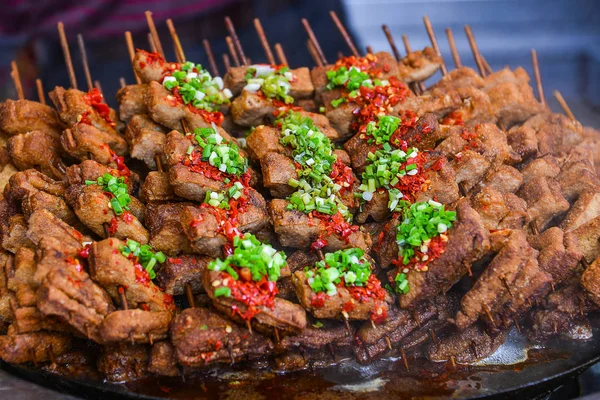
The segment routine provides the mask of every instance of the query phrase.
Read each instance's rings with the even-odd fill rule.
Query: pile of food
[[[137,49],[132,64],[140,83],[123,87],[117,94],[119,111],[108,108],[100,91],[56,88],[50,92],[51,106],[28,100],[7,100],[0,104],[0,129],[6,140],[1,152],[3,197],[0,203],[0,359],[10,363],[31,363],[57,373],[95,372],[108,381],[127,381],[149,376],[187,375],[217,364],[248,363],[285,371],[330,365],[349,355],[364,365],[385,356],[422,357],[438,362],[470,363],[494,353],[514,326],[535,342],[555,335],[579,341],[591,337],[588,315],[600,307],[600,133],[549,109],[535,98],[526,70],[506,68],[483,76],[468,67],[455,68],[422,93],[418,85],[443,66],[438,53],[427,47],[399,60],[386,51],[339,58],[333,63],[312,68],[265,64],[232,66],[221,80],[193,62],[167,62],[160,54]]]

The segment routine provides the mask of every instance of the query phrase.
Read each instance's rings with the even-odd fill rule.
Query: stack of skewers
[[[556,94],[568,116],[551,112],[545,102],[536,54],[532,52],[537,99],[523,68],[492,71],[477,47],[471,28],[464,27],[479,71],[462,66],[451,31],[446,29],[456,69],[450,70],[442,58],[430,21],[423,19],[433,46],[413,52],[405,35],[406,56],[402,57],[387,26],[382,27],[393,51],[360,53],[334,12],[330,15],[352,52],[329,63],[307,20],[302,20],[316,67],[291,68],[279,43],[272,50],[259,20],[255,24],[268,64],[250,64],[231,21],[227,18],[229,54],[223,55],[226,72],[222,79],[208,40],[203,42],[209,58],[209,69],[187,60],[172,21],[167,21],[177,60],[167,61],[151,15],[148,11],[151,51],[136,49],[128,31],[125,35],[136,83],[121,82],[118,112],[106,105],[100,84],[91,80],[83,38],[78,37],[88,91],[79,90],[64,29],[58,26],[72,88],[55,87],[49,94],[51,106],[38,79],[39,102],[24,99],[16,64],[12,71],[19,99],[0,103],[0,129],[3,134],[0,272],[0,359],[12,363],[30,363],[58,373],[97,372],[110,381],[130,381],[150,375],[174,376],[198,371],[214,364],[231,364],[266,358],[275,369],[286,371],[333,364],[350,355],[363,365],[385,356],[399,356],[407,370],[421,357],[453,365],[474,363],[496,351],[513,327],[536,342],[555,336],[577,340],[591,337],[588,315],[600,308],[600,134],[577,121],[560,95]],[[428,88],[423,83],[439,70],[443,78]]]

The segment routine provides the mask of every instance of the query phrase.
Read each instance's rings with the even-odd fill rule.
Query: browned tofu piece
[[[141,196],[147,202],[163,202],[180,199],[175,194],[172,187],[169,182],[169,172],[150,171],[147,176],[141,189]]]
[[[91,158],[99,163],[107,165],[113,163],[113,156],[111,151],[120,156],[125,155],[128,149],[127,143],[121,135],[100,130],[91,125],[81,123],[77,123],[69,129],[66,129],[63,133],[60,140],[63,148],[69,155],[81,161],[83,161]]]
[[[53,107],[29,100],[14,100],[8,99],[0,104],[0,130],[7,135],[11,136],[37,130],[42,131],[56,132],[57,133],[63,130],[64,126]]]
[[[281,154],[272,152],[266,154],[260,161],[261,168],[263,179],[263,186],[268,189],[273,197],[280,198],[285,198],[293,193],[296,190],[288,184],[289,180],[298,178],[295,165],[293,160]]]
[[[194,253],[206,255],[212,257],[220,257],[222,253],[222,246],[227,243],[227,239],[223,232],[224,226],[227,221],[223,220],[223,216],[219,214],[209,207],[185,207],[181,217],[181,224],[189,240]],[[269,225],[269,219],[264,198],[256,191],[250,188],[248,191],[248,198],[249,202],[245,209],[239,211],[237,219],[237,228],[242,232],[257,233]]]
[[[136,115],[146,114],[147,110],[144,98],[147,87],[147,84],[135,84],[133,85],[128,85],[122,88],[117,91],[117,100],[119,104],[119,115],[121,120],[127,123]]]
[[[538,152],[538,142],[535,130],[529,126],[523,125],[519,125],[511,128],[507,133],[507,141],[514,151],[519,154],[522,160],[527,160],[536,156]]]
[[[532,180],[527,182],[522,186],[517,195],[525,200],[528,206],[528,212],[530,220],[536,221],[537,225],[540,230],[544,230],[546,227],[555,216],[559,215],[568,210],[570,205],[561,193],[559,184],[554,179],[542,177],[538,179]]]
[[[275,109],[272,101],[259,93],[252,93],[247,91],[243,91],[240,95],[233,100],[230,111],[234,122],[239,125],[248,127],[262,124],[267,116],[271,116]]]
[[[350,128],[351,124],[356,121],[356,116],[352,113],[356,108],[355,104],[351,102],[345,101],[336,107],[332,106],[331,102],[341,97],[342,97],[342,90],[338,88],[322,92],[321,97],[326,110],[325,114],[329,121],[331,126],[339,133],[339,140],[345,140],[353,133]]]
[[[585,259],[589,263],[593,262],[600,254],[600,216],[598,216],[581,225],[577,228],[571,231],[579,249],[583,254]]]
[[[373,193],[373,197],[370,201],[363,203],[355,216],[355,221],[360,224],[366,223],[369,218],[375,221],[379,222],[387,219],[391,213],[388,207],[389,199],[389,195],[387,190],[381,189]]]
[[[149,244],[156,250],[172,256],[182,253],[188,253],[192,252],[189,241],[181,225],[181,218],[184,208],[188,206],[193,206],[193,203],[168,203],[164,204],[151,204],[148,206],[146,222],[150,235]]]
[[[415,201],[423,201],[434,200],[446,204],[456,201],[460,196],[458,184],[459,179],[452,166],[445,157],[441,157],[432,163],[434,165],[426,170],[427,179],[422,191],[415,195]],[[436,159],[432,156],[429,161]]]
[[[538,262],[541,268],[552,276],[553,283],[557,285],[569,278],[574,274],[583,254],[579,251],[576,238],[570,233],[564,233],[559,227],[552,227],[537,235],[532,235],[527,239],[532,246],[539,251]]]
[[[169,257],[162,265],[157,274],[157,285],[163,289],[167,293],[173,295],[184,295],[186,292],[186,284],[190,285],[193,293],[199,293],[204,292],[202,284],[202,276],[212,258],[203,256],[189,255],[181,255],[176,257]]]
[[[160,83],[155,81],[153,81],[148,84],[144,99],[148,114],[155,122],[168,128],[177,130],[182,129],[181,125],[181,121],[187,114],[185,107]]]
[[[48,211],[46,210],[37,210],[29,217],[29,225],[27,229],[27,238],[37,245],[39,245],[41,240],[46,237],[52,237],[61,241],[63,251],[73,251],[82,247],[82,242],[91,242],[92,240],[89,236],[84,235]]]
[[[296,99],[304,99],[312,97],[314,91],[314,87],[310,75],[309,69],[305,67],[301,67],[296,69],[290,69],[290,72],[294,75],[295,79],[290,82],[291,85],[289,95]],[[231,67],[224,77],[224,86],[230,89],[234,96],[238,96],[242,93],[243,89],[246,85],[246,73],[249,66],[243,66],[239,67]]]
[[[584,272],[581,277],[581,286],[585,292],[588,298],[595,303],[596,307],[600,307],[600,258],[596,258],[591,264]]]
[[[600,192],[594,192],[584,191],[579,197],[577,201],[573,204],[564,220],[560,223],[560,228],[567,232],[575,229],[591,220],[600,214]]]
[[[147,115],[136,115],[131,118],[125,130],[125,136],[130,148],[130,156],[143,161],[151,170],[157,170],[156,159],[157,156],[161,158],[161,162],[165,163],[163,152],[163,148],[166,141],[166,137],[167,129],[151,120]]]
[[[361,133],[358,133],[344,143],[344,148],[349,155],[352,162],[351,166],[356,173],[361,174],[369,163],[367,154],[376,152],[377,146],[368,143]]]
[[[468,67],[461,67],[450,71],[431,87],[434,89],[442,89],[446,90],[471,87],[480,89],[484,87],[485,81],[478,72]]]
[[[467,193],[471,191],[483,178],[491,166],[490,162],[485,158],[479,154],[471,150],[466,150],[456,155],[456,158],[451,163],[455,171],[456,179],[456,184],[462,184],[466,192]]]
[[[563,164],[561,171],[556,178],[564,196],[569,202],[574,202],[582,192],[587,191],[595,192],[600,190],[600,180],[596,174],[594,166],[587,161],[572,161]]]
[[[24,170],[38,167],[39,171],[55,179],[62,179],[66,168],[61,159],[64,154],[60,141],[60,137],[55,131],[45,131],[35,130],[26,133],[15,135],[9,138],[6,145],[7,150],[14,166],[20,170]]]
[[[246,139],[246,149],[249,155],[253,160],[258,161],[264,157],[268,152],[273,152],[285,155],[291,155],[291,149],[280,144],[281,135],[280,130],[274,127],[265,125],[258,125]]]
[[[400,80],[407,83],[424,81],[433,75],[442,65],[443,61],[440,55],[431,47],[425,47],[424,49],[411,52],[401,59],[398,63],[398,74]]]
[[[120,216],[116,216],[112,210],[108,207],[110,203],[103,191],[98,185],[77,185],[69,187],[66,196],[67,201],[81,222],[97,235],[101,237],[106,237],[105,229],[105,225],[109,227],[114,232],[113,237],[124,239],[131,239],[144,244],[148,243],[149,233],[135,214],[135,209],[144,209],[143,205],[135,197],[131,196],[132,202],[129,207],[132,211],[130,215],[124,214]],[[139,203],[134,206],[134,202]]]
[[[167,338],[169,327],[172,317],[171,312],[161,311],[147,311],[140,309],[129,309],[127,310],[116,310],[105,317],[100,326],[100,332],[103,343],[116,343],[120,342],[145,343],[153,343],[154,340],[162,340]]]
[[[493,169],[490,169],[483,180],[479,184],[480,188],[488,187],[492,188],[502,193],[514,193],[520,188],[523,183],[523,176],[520,171],[513,167],[508,165],[501,165]]]
[[[288,201],[279,199],[273,199],[269,204],[269,212],[273,221],[273,225],[282,246],[304,249],[309,247],[313,241],[320,237],[324,238],[328,244],[325,248],[326,251],[334,251],[347,248],[356,247],[361,248],[366,251],[371,247],[371,239],[369,234],[360,230],[354,231],[345,239],[334,233],[329,234],[325,226],[316,218],[311,217],[304,213],[296,210],[287,210]]]
[[[543,177],[550,178],[555,178],[559,174],[561,170],[560,165],[557,159],[550,155],[543,156],[532,161],[524,167],[521,171],[523,178],[524,183],[525,183],[531,180],[538,179]]]
[[[2,236],[2,248],[12,253],[16,253],[17,250],[24,247],[34,247],[33,243],[26,235],[28,227],[27,219],[21,214],[11,215],[8,221],[8,225],[3,229]],[[48,212],[45,210],[39,210],[42,211]]]

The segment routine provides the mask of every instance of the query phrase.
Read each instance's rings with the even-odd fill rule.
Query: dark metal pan
[[[164,399],[269,398],[287,399],[298,398],[306,399],[321,398],[325,392],[328,399],[412,398],[416,397],[473,399],[478,398],[506,398],[517,395],[523,398],[531,398],[551,391],[600,360],[600,333],[595,329],[595,339],[582,342],[555,341],[541,348],[530,348],[526,351],[521,338],[512,332],[507,343],[497,351],[486,365],[452,367],[445,364],[433,364],[421,359],[411,360],[411,369],[407,373],[401,361],[390,359],[380,360],[368,366],[359,366],[350,359],[332,367],[279,375],[267,369],[257,371],[242,367],[210,370],[205,373],[183,378],[152,378],[126,384],[113,384],[99,381],[81,380],[60,376],[31,367],[0,364],[6,370],[31,381],[63,392],[88,398]],[[515,364],[511,362],[525,355],[525,360]]]

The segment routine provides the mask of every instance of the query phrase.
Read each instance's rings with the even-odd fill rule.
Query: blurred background
[[[552,90],[559,89],[583,123],[600,126],[596,113],[600,106],[600,0],[254,0],[179,0],[159,1],[137,0],[82,0],[76,1],[54,0],[4,0],[0,24],[0,99],[16,96],[10,77],[10,60],[17,60],[28,98],[35,98],[35,78],[41,78],[47,92],[57,85],[69,85],[56,27],[58,21],[64,22],[80,87],[86,88],[76,36],[79,32],[84,36],[93,79],[100,82],[110,104],[114,105],[120,76],[133,83],[123,32],[129,29],[133,34],[136,47],[148,49],[147,26],[143,11],[152,10],[167,56],[173,59],[173,48],[165,23],[166,18],[173,18],[188,60],[206,64],[207,60],[201,39],[209,39],[223,75],[222,54],[226,53],[224,16],[229,15],[235,24],[246,54],[255,62],[266,62],[252,23],[254,16],[261,19],[271,45],[281,43],[292,66],[313,64],[306,47],[306,35],[300,22],[302,16],[309,20],[329,60],[334,60],[339,52],[350,53],[328,14],[329,10],[335,10],[349,29],[360,49],[370,45],[375,51],[391,49],[381,29],[381,24],[388,24],[401,53],[405,54],[401,36],[406,33],[414,49],[430,45],[422,20],[424,14],[431,18],[447,67],[454,68],[444,28],[452,28],[463,64],[474,66],[474,61],[463,28],[466,23],[472,28],[481,52],[494,69],[521,66],[531,73],[531,48],[537,49],[546,96],[552,104]]]

